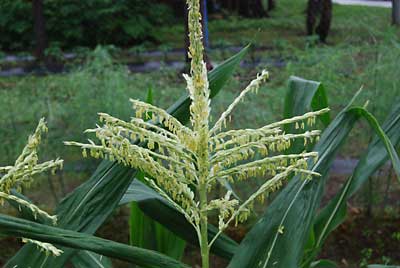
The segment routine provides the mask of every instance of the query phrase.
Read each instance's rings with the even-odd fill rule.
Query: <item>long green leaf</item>
[[[121,166],[115,163],[111,163],[104,161],[91,178],[63,200],[56,210],[59,217],[59,227],[76,231],[88,233],[94,233],[98,228],[112,212],[119,202],[135,175],[136,171]],[[76,250],[66,249],[62,257],[55,258],[51,258],[40,252],[33,245],[26,245],[4,266],[7,268],[12,268],[18,266],[49,268],[62,267],[72,254],[76,253]],[[218,66],[214,70],[209,73],[211,95],[215,96],[230,77],[248,50],[248,46],[240,52]],[[186,94],[167,110],[169,113],[184,123],[189,119],[190,98]]]
[[[126,193],[120,203],[120,205],[135,201],[145,214],[157,221],[174,233],[186,241],[198,246],[198,242],[196,232],[190,224],[179,212],[157,193],[147,186],[138,180],[134,180]],[[210,251],[224,258],[230,259],[233,255],[238,246],[237,243],[225,235],[221,235],[221,237],[216,240]],[[216,227],[209,225],[209,237],[212,238],[218,231]]]
[[[289,86],[288,91],[285,97],[284,118],[289,118],[297,115],[301,115],[309,111],[313,110],[315,111],[324,108],[328,107],[328,100],[325,89],[322,83],[310,80],[308,80],[294,76],[289,77]],[[326,128],[329,125],[331,121],[329,112],[319,116],[320,119]],[[290,127],[289,125],[286,127]]]
[[[61,202],[57,208],[56,213],[58,216],[58,227],[81,232],[93,234],[108,217],[117,206],[119,201],[122,197],[125,190],[129,185],[133,178],[135,171],[131,169],[120,166],[118,164],[104,161],[88,181],[83,184]],[[43,253],[38,251],[35,245],[25,245],[4,267],[12,267],[24,265],[34,267],[60,267],[76,252],[71,249],[64,249],[64,254],[59,257],[50,257]],[[27,259],[26,256],[33,256]]]
[[[320,153],[320,157],[313,170],[322,174],[322,178],[316,178],[311,181],[305,181],[295,176],[284,189],[278,195],[269,207],[264,215],[245,237],[228,267],[231,268],[249,268],[258,267],[262,268],[279,267],[297,267],[302,254],[303,247],[308,237],[308,231],[307,227],[312,223],[314,213],[318,206],[326,178],[326,175],[340,146],[358,118],[352,114],[341,113],[331,124],[323,134],[316,150]],[[284,227],[284,232],[282,235],[277,231]]]
[[[80,251],[72,257],[71,262],[75,268],[111,268],[112,264],[110,260],[106,257],[98,255],[98,254],[87,251]],[[28,220],[33,221],[44,224],[51,225],[49,219],[40,214],[38,215],[34,215],[31,209],[20,205],[20,204],[13,201],[8,200],[9,203],[18,210],[21,217]],[[32,203],[30,199],[18,192],[12,189],[12,194],[30,203]]]
[[[268,208],[264,215],[257,224],[253,227],[239,247],[228,268],[252,268],[256,267],[267,268],[272,267],[277,268],[298,267],[303,255],[303,250],[310,232],[316,211],[319,205],[327,178],[327,175],[336,154],[340,146],[347,137],[356,122],[360,117],[364,117],[385,143],[385,147],[390,154],[394,153],[392,144],[380,128],[376,121],[365,109],[357,107],[358,108],[347,108],[336,117],[323,134],[320,141],[315,147],[315,151],[319,152],[320,157],[317,163],[313,166],[312,170],[320,173],[322,176],[309,181],[302,180],[298,177],[294,177]],[[398,160],[395,154],[392,160],[397,164]],[[278,231],[283,229],[283,234]]]
[[[379,131],[381,137],[375,137],[369,146],[366,153],[362,157],[357,165],[353,174],[346,182],[339,192],[318,215],[314,224],[314,231],[316,238],[312,251],[312,255],[316,255],[325,240],[329,234],[331,232],[345,220],[347,209],[347,201],[367,180],[371,176],[390,158],[396,171],[397,175],[399,171],[399,165],[398,158],[394,149],[389,143],[385,146],[390,148],[390,155],[381,140],[386,140],[382,135],[382,131]],[[398,144],[400,141],[400,104],[394,105],[394,107],[382,127],[384,133],[386,133],[392,144]],[[371,115],[367,115],[370,119],[372,124],[377,128],[377,123]]]
[[[328,101],[324,87],[322,83],[303,79],[292,75],[289,80],[289,85],[287,93],[285,97],[284,114],[284,118],[289,118],[300,115],[310,111],[316,111],[328,107]],[[299,153],[305,150],[304,143],[300,140],[295,140],[287,153]],[[323,124],[325,128],[330,124],[330,116],[328,112],[319,116],[318,118]],[[285,126],[285,133],[299,133],[304,130],[295,128],[293,124],[289,124]],[[312,144],[309,144],[308,149],[311,149]]]
[[[135,264],[150,268],[163,268],[167,267],[174,268],[182,268],[187,266],[172,258],[163,255],[154,251],[134,247],[86,234],[31,222],[26,220],[4,215],[0,215],[0,231],[5,234],[17,237],[24,237],[66,247],[70,247],[76,249],[87,250],[98,253],[98,254],[120,259]],[[26,261],[33,256],[26,255]],[[19,267],[30,267],[23,265]],[[42,266],[33,266],[37,268]]]

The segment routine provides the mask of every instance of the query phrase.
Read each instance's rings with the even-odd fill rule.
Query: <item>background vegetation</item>
[[[32,195],[33,199],[50,206],[51,202],[43,198],[43,192],[57,192],[58,198],[87,176],[79,171],[93,169],[96,162],[82,161],[79,153],[62,145],[63,140],[84,140],[83,130],[94,125],[100,110],[124,119],[128,119],[132,112],[127,98],[145,99],[149,88],[153,89],[154,103],[165,108],[171,104],[185,91],[182,78],[178,71],[167,67],[169,62],[184,61],[183,48],[184,26],[168,6],[152,3],[150,9],[148,1],[121,1],[119,5],[111,5],[112,1],[102,0],[84,1],[85,7],[69,1],[45,0],[48,34],[51,38],[48,52],[58,54],[74,51],[78,54],[74,61],[61,60],[69,73],[45,76],[5,77],[0,78],[0,136],[4,153],[0,155],[0,164],[11,164],[25,143],[27,134],[34,128],[38,118],[45,116],[49,122],[50,134],[41,154],[49,158],[59,156],[66,160],[66,167],[63,178],[50,184],[44,183],[37,187],[39,191]],[[400,57],[400,35],[398,29],[390,25],[390,9],[334,5],[333,24],[327,44],[320,44],[315,37],[305,37],[304,22],[305,1],[280,0],[269,18],[252,19],[226,15],[212,18],[209,24],[211,46],[207,54],[216,65],[240,47],[253,42],[252,49],[241,69],[216,99],[213,108],[214,115],[219,114],[260,68],[267,68],[271,73],[271,81],[247,101],[252,105],[242,104],[233,120],[234,127],[261,126],[268,122],[281,118],[288,79],[292,74],[323,82],[334,116],[342,109],[360,87],[365,87],[358,101],[362,106],[369,99],[368,109],[382,122],[399,95],[400,71],[397,64]],[[9,63],[4,60],[7,53],[26,54],[32,49],[32,23],[29,2],[19,1],[3,1],[0,5],[0,34],[2,38],[0,45],[3,57],[0,63],[1,67],[20,66],[18,62]],[[355,204],[367,207],[372,204],[379,212],[383,201],[391,213],[390,219],[381,221],[383,226],[390,221],[398,225],[398,218],[393,210],[399,207],[398,189],[391,187],[392,203],[385,199],[386,182],[391,181],[390,173],[383,173],[372,178],[362,194],[357,196]],[[357,257],[353,262],[354,267],[383,257],[376,252],[385,252],[386,242],[390,245],[395,245],[397,228],[383,239],[374,232],[375,225],[367,225],[366,229],[356,236],[371,239],[377,243],[354,245]],[[365,123],[360,123],[341,154],[345,158],[352,158],[360,155],[370,141]],[[347,251],[337,254],[340,243],[350,237],[359,225],[349,225],[333,238],[332,246],[325,249],[321,255],[336,258],[340,262],[342,257],[351,258]],[[150,60],[164,62],[159,71],[155,72],[131,73],[125,64],[139,64]],[[162,51],[164,56],[153,56],[150,52],[155,50]],[[356,210],[355,216],[361,225],[366,221],[357,218],[361,211]],[[101,233],[106,236],[110,233],[105,226]],[[126,218],[126,211],[120,210],[119,215]],[[92,51],[98,44],[116,45],[99,47]]]

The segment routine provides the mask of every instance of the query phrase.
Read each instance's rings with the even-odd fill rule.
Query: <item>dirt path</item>
[[[391,5],[391,1],[379,0],[333,0],[334,3],[344,5],[352,5],[371,6],[376,7],[391,8],[392,4]]]

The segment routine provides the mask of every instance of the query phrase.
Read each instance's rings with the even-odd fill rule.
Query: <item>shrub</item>
[[[62,0],[44,0],[44,10],[46,21],[46,30],[50,42],[58,42],[62,48],[68,48],[80,46],[94,47],[98,44],[114,44],[120,46],[134,45],[145,40],[157,41],[157,27],[166,23],[170,23],[174,20],[173,11],[166,5],[153,1],[137,0],[133,1],[121,0],[116,1],[106,0],[74,1]],[[0,2],[0,34],[2,38],[0,45],[0,49],[7,50],[27,50],[34,44],[33,21],[30,1],[16,0],[5,0]]]

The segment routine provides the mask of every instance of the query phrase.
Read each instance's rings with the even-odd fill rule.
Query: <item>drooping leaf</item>
[[[86,182],[65,198],[57,208],[57,214],[59,217],[59,227],[80,232],[94,233],[110,214],[118,204],[132,180],[136,172],[135,170],[126,168],[114,163],[103,161],[93,176]],[[48,268],[62,267],[72,254],[77,252],[71,249],[64,249],[64,253],[61,257],[55,258],[51,258],[37,250],[35,246],[30,245],[26,245],[4,266],[7,268],[12,268],[16,266],[20,266]],[[215,96],[230,77],[248,50],[248,46],[240,52],[218,66],[214,70],[209,73],[209,78],[211,95]],[[167,111],[184,124],[189,118],[189,113],[190,99],[186,93],[174,104]]]
[[[291,76],[289,80],[289,88],[285,98],[284,114],[284,118],[289,118],[297,115],[301,115],[309,111],[314,110],[314,111],[322,109],[328,107],[328,100],[325,89],[322,83],[310,80],[308,80],[295,76]],[[319,116],[319,118],[326,128],[329,125],[331,121],[329,113],[325,113]]]
[[[122,197],[125,190],[129,185],[135,174],[134,170],[121,166],[116,163],[104,161],[98,168],[89,180],[76,189],[61,202],[57,208],[56,213],[58,217],[58,227],[75,231],[93,234],[108,217],[117,206],[119,201]],[[50,257],[43,253],[38,251],[35,245],[29,244],[23,247],[4,267],[12,267],[24,265],[34,267],[60,267],[76,252],[72,249],[63,249],[65,253],[58,257]],[[33,256],[28,258],[25,256]]]
[[[181,213],[180,213],[171,205],[157,193],[143,183],[138,180],[134,180],[131,184],[120,203],[120,205],[135,201],[144,213],[151,218],[155,220],[183,239],[195,245],[198,245],[197,235],[194,229]],[[225,235],[221,235],[219,239],[216,240],[211,249],[212,252],[222,257],[229,259],[232,257],[237,247],[237,243]],[[215,227],[209,224],[209,237],[212,238],[219,230]]]
[[[288,91],[285,97],[284,114],[284,118],[290,118],[296,116],[298,116],[310,111],[316,111],[328,107],[328,101],[324,87],[322,83],[303,79],[292,75],[289,80],[289,86]],[[287,153],[300,153],[305,149],[303,141],[299,140],[295,140]],[[328,112],[319,116],[318,118],[323,124],[325,128],[330,124],[330,116]],[[285,126],[285,133],[300,133],[303,129],[297,129],[291,124]],[[307,149],[311,149],[312,144],[310,144]]]
[[[319,172],[322,176],[309,181],[303,180],[296,175],[274,200],[263,216],[247,235],[241,244],[228,267],[233,268],[267,268],[272,267],[277,268],[298,267],[303,256],[304,247],[308,240],[313,221],[322,196],[329,169],[340,146],[348,136],[356,121],[364,117],[383,141],[386,149],[393,157],[392,161],[398,162],[393,146],[376,121],[365,109],[360,107],[352,108],[347,107],[340,113],[324,132],[314,150],[319,152],[319,161],[312,167],[313,171]]]
[[[154,251],[139,248],[96,237],[91,235],[49,226],[44,224],[35,223],[26,220],[4,215],[0,215],[0,231],[5,234],[17,237],[23,237],[45,242],[66,247],[70,247],[76,249],[87,250],[98,253],[98,254],[120,259],[131,263],[150,268],[166,268],[164,267],[178,268],[189,267],[172,258],[166,256]],[[34,256],[25,255],[26,260]],[[40,265],[32,267],[42,267]]]
[[[398,158],[394,148],[391,148],[390,157],[387,150],[382,142],[382,134],[381,137],[376,136],[369,146],[366,152],[360,160],[355,169],[353,174],[346,182],[335,197],[331,199],[327,206],[323,208],[316,218],[314,225],[314,229],[316,236],[315,246],[313,245],[313,255],[316,255],[328,235],[344,221],[347,213],[347,201],[380,167],[386,163],[389,158],[392,159],[393,166],[397,174],[399,173]],[[393,108],[382,127],[384,134],[385,132],[392,144],[398,144],[400,140],[400,105],[396,104]],[[373,124],[377,124],[376,120],[370,118]]]
[[[72,257],[71,262],[75,268],[112,268],[112,263],[107,257],[99,255],[95,253],[87,251],[80,251]],[[36,215],[33,214],[32,210],[26,207],[20,207],[22,206],[14,201],[8,200],[8,202],[20,212],[19,214],[22,218],[44,224],[51,225],[51,221],[47,218],[40,214]],[[19,198],[31,203],[30,199],[18,192],[12,189],[11,193]]]

